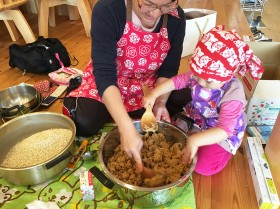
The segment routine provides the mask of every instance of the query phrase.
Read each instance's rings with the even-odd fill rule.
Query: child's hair
[[[191,59],[190,68],[194,75],[196,75],[206,80],[220,82],[227,81],[233,77],[237,70],[240,75],[244,76],[248,70],[254,79],[260,79],[261,76],[264,70],[261,65],[261,61],[255,56],[250,48],[241,38],[237,33],[236,30],[224,31],[224,26],[220,25],[215,27],[208,32],[204,34],[197,44],[195,51]]]

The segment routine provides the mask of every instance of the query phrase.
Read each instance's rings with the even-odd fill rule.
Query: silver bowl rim
[[[24,107],[28,108],[33,105],[33,104],[37,102],[37,92],[38,92],[36,88],[34,86],[25,84],[19,84],[21,85],[17,85],[9,87],[0,91],[0,97],[2,93],[11,89],[14,89],[22,87],[23,88],[28,88],[32,90],[34,94],[32,98],[33,99],[31,99],[27,102],[23,104],[17,104],[20,106],[26,106]],[[14,106],[1,106],[0,108],[3,109],[7,109],[15,106],[17,105],[12,105]]]
[[[0,134],[2,129],[6,126],[9,126],[9,124],[14,123],[19,120],[22,120],[27,117],[31,117],[34,115],[51,115],[55,116],[62,117],[68,121],[74,129],[73,131],[72,129],[72,137],[68,144],[67,145],[60,153],[61,154],[65,153],[73,143],[75,139],[76,133],[76,127],[73,121],[68,117],[62,114],[58,113],[43,111],[44,112],[27,113],[29,114],[22,115],[11,120],[10,120],[2,125],[0,127]],[[59,156],[55,156],[50,159],[43,162],[42,163],[27,167],[19,168],[9,168],[1,166],[0,165],[0,170],[13,171],[19,171],[32,169],[36,167],[42,166],[52,161],[58,157]]]
[[[105,137],[101,139],[99,143],[98,158],[100,164],[106,176],[114,183],[122,187],[124,187],[132,190],[144,192],[152,192],[162,190],[167,190],[171,188],[175,187],[187,180],[194,170],[197,162],[197,153],[194,157],[189,169],[188,169],[187,173],[175,182],[163,186],[155,187],[141,187],[125,183],[114,176],[107,168],[103,160],[103,156],[102,152],[104,147],[105,142],[109,134],[119,128],[115,127],[110,131],[109,131]],[[167,124],[172,126],[183,134],[188,138],[187,134],[180,128],[168,122],[162,121],[158,121],[158,123],[162,123]],[[141,123],[141,121],[140,120],[136,120],[132,122],[135,123]]]

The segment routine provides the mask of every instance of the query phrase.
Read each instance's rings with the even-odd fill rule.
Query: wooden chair
[[[17,30],[18,29],[21,34],[26,42],[26,43],[30,43],[35,41],[36,40],[34,35],[30,27],[22,13],[17,7],[26,3],[28,1],[26,0],[0,0],[0,20],[3,20],[6,26],[13,41],[16,41],[19,37]]]
[[[97,1],[98,0],[89,0],[89,2],[91,9],[93,9]]]
[[[70,20],[74,20],[78,19],[79,15],[78,17],[76,13],[76,8],[72,6],[76,6],[81,17],[86,33],[87,36],[90,37],[91,19],[91,7],[88,1],[89,0],[40,0],[39,3],[39,35],[41,36],[48,37],[48,21],[51,26],[55,26],[55,15],[54,8],[55,6],[64,5],[69,5],[68,7],[68,11]]]

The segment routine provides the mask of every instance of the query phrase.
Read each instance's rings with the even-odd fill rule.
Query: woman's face
[[[194,75],[194,79],[196,80],[198,84],[204,88],[211,89],[218,89],[222,87],[226,82],[222,82],[208,81],[199,77],[199,76]]]
[[[147,28],[152,28],[156,25],[155,24],[158,19],[162,14],[167,13],[177,8],[177,1],[167,0],[134,0],[133,3],[133,10],[140,20],[143,26]]]

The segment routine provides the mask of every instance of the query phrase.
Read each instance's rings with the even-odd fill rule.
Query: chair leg
[[[88,0],[80,0],[76,1],[76,3],[82,20],[83,22],[83,23],[86,33],[87,36],[90,37],[91,21],[91,15],[90,15],[92,10],[91,10]]]
[[[50,7],[49,10],[49,24],[51,27],[55,27],[56,26],[55,15],[55,7]]]
[[[80,17],[79,13],[76,6],[69,5],[67,6],[68,10],[69,18],[71,20],[78,20]]]
[[[48,36],[48,27],[49,11],[49,1],[45,0],[40,0],[39,3],[39,11],[38,18],[39,34],[40,36],[44,36],[46,39]]]
[[[13,20],[14,22],[14,23],[21,34],[26,42],[26,43],[30,43],[35,41],[36,40],[34,34],[31,29],[25,18],[21,12],[20,10],[8,10],[0,12],[7,18],[4,19],[9,20]]]
[[[91,9],[93,9],[97,1],[98,0],[89,0],[90,5]]]
[[[12,39],[12,41],[17,41],[19,39],[19,35],[15,25],[13,21],[9,20],[4,20],[4,22],[7,28]]]

